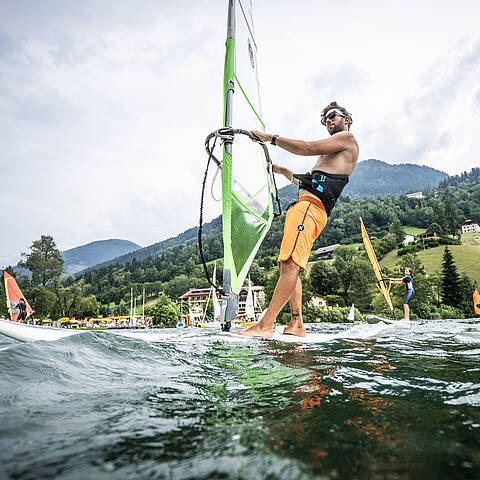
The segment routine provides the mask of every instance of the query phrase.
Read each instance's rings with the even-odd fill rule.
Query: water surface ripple
[[[345,479],[480,479],[480,326],[475,320],[446,320],[407,325],[374,325],[320,324],[309,326],[309,332],[327,334],[323,343],[295,343],[242,339],[225,336],[212,329],[163,330],[124,337],[98,332],[88,332],[53,342],[22,343],[0,337],[0,480],[9,479]]]

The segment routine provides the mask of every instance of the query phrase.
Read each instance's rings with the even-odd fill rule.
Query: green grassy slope
[[[451,245],[447,247],[451,251],[459,273],[464,272],[471,278],[480,283],[480,242],[475,239],[471,234],[462,236],[462,245]],[[424,266],[427,273],[431,273],[435,271],[441,271],[443,255],[445,246],[441,246],[424,250],[417,253]],[[397,254],[397,250],[390,252],[380,261],[381,265],[389,268],[394,266],[401,258]],[[480,235],[477,235],[477,236],[480,241]]]
[[[411,235],[416,236],[420,234],[425,232],[426,229],[416,227],[412,226],[404,226],[403,229],[407,235],[408,234]]]

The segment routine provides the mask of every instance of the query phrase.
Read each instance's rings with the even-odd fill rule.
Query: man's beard
[[[333,135],[338,132],[341,131],[338,127],[334,125],[333,129],[331,131],[329,128],[328,132],[329,130],[330,135]]]

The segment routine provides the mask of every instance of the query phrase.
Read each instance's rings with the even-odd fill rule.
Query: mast
[[[202,316],[202,323],[205,321],[206,315],[207,310],[211,295],[212,295],[212,290],[214,295],[215,294],[214,289],[212,286],[209,290],[209,292],[205,305],[203,309]],[[214,281],[215,283],[215,280]]]
[[[212,292],[213,298],[212,298],[214,310],[213,321],[218,321],[220,317],[221,308],[218,299],[216,292],[216,291],[212,286]],[[216,284],[216,260],[214,266],[213,279],[213,283]]]
[[[131,287],[131,296],[130,313],[130,322],[132,318],[133,306],[133,287]]]
[[[227,28],[226,51],[224,70],[224,119],[223,123],[224,127],[232,127],[233,102],[234,86],[235,36],[235,0],[229,0],[228,5]],[[232,272],[224,263],[223,276],[223,289],[224,293],[222,297],[220,319],[223,331],[229,331],[233,320],[237,316],[239,299],[238,295],[232,291]],[[231,166],[232,158],[232,140],[228,140],[224,142],[223,163],[228,162]],[[230,242],[231,231],[230,224],[230,220],[222,216],[224,228],[223,229],[223,242]],[[230,184],[231,177],[227,179],[225,173],[228,169],[222,169],[222,185]],[[231,212],[231,201],[230,196],[223,195],[223,202],[229,202],[228,209]]]
[[[250,275],[248,277],[248,288],[246,302],[245,307],[245,311],[247,318],[252,319],[256,318],[255,317],[254,305],[253,292],[251,284]]]

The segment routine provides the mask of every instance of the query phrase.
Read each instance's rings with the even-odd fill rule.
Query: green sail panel
[[[232,207],[231,248],[235,274],[238,284],[232,285],[234,291],[241,288],[248,272],[250,266],[270,226],[268,209],[265,210],[263,216],[259,216],[235,196],[232,196]]]

